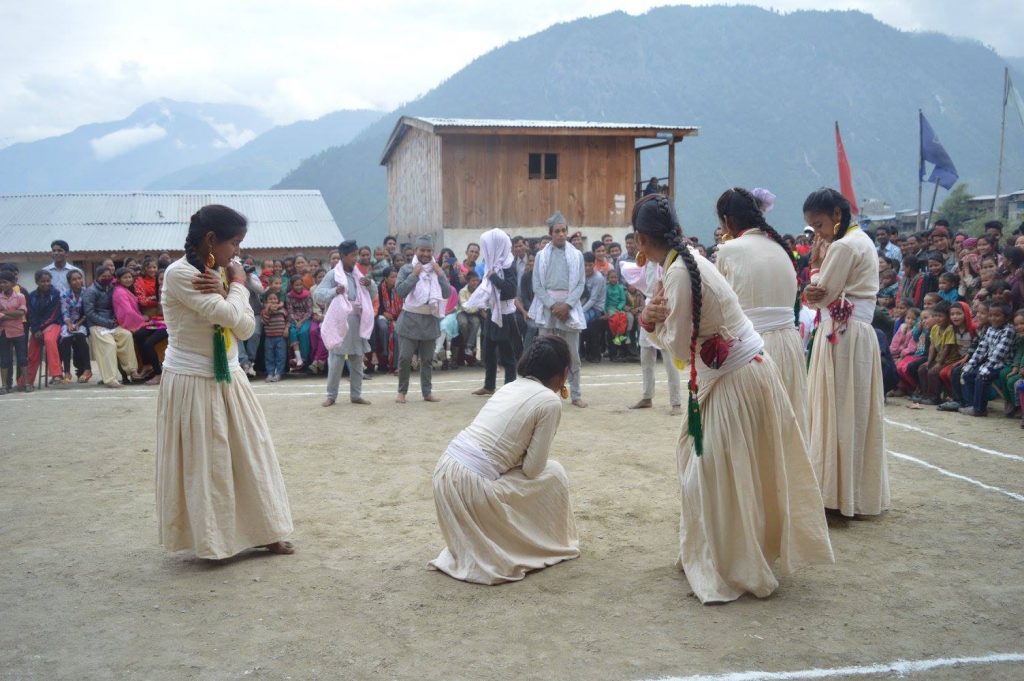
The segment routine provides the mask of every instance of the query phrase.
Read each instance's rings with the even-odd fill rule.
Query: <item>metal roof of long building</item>
[[[384,149],[380,163],[385,166],[392,153],[404,137],[407,130],[411,127],[438,134],[482,134],[561,135],[583,136],[588,135],[618,135],[638,138],[668,136],[677,141],[689,136],[699,135],[699,128],[693,126],[663,125],[647,123],[627,123],[584,121],[505,119],[484,119],[402,116],[395,126]]]
[[[0,253],[22,253],[49,252],[51,240],[58,239],[68,241],[74,252],[98,252],[180,250],[192,215],[203,205],[224,204],[247,216],[250,225],[242,249],[315,248],[337,246],[343,236],[318,190],[210,191],[184,191],[94,192],[39,194],[0,194]]]

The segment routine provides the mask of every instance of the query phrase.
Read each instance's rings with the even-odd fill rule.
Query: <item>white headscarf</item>
[[[514,299],[500,301],[500,291],[490,282],[490,276],[495,273],[500,279],[504,279],[504,270],[511,267],[514,262],[511,240],[505,232],[496,228],[484,233],[481,237],[480,250],[485,266],[482,282],[470,297],[467,303],[468,307],[478,307],[489,308],[491,312],[491,320],[500,327],[502,326],[502,315],[514,313],[515,308]]]

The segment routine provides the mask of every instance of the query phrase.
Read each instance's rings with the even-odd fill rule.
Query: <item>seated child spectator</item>
[[[923,308],[925,294],[936,289],[928,287],[931,283],[920,270],[923,264],[916,256],[908,255],[902,260],[903,280],[899,288],[897,300],[905,302],[909,306]]]
[[[289,322],[289,346],[293,354],[290,363],[292,372],[300,372],[307,368],[311,360],[311,351],[310,330],[312,322],[312,297],[305,284],[303,276],[297,276],[291,279],[291,289],[288,294],[285,306],[287,311]],[[301,266],[305,267],[304,258]]]
[[[964,406],[962,375],[964,366],[977,349],[988,326],[988,314],[989,304],[983,301],[978,301],[974,303],[972,324],[973,330],[969,346],[962,353],[961,360],[951,368],[950,377],[951,399],[938,406],[938,410],[943,411],[955,412]],[[967,303],[962,303],[965,309]]]
[[[941,296],[939,295],[937,291],[933,291],[924,295],[923,306],[923,310],[929,310],[933,308],[935,304],[942,300]]]
[[[29,392],[32,388],[45,351],[48,377],[56,383],[61,383],[61,367],[58,343],[62,321],[61,300],[59,290],[52,285],[52,276],[49,270],[41,269],[35,273],[36,290],[27,295],[27,314],[29,329],[27,378],[19,378],[19,385],[25,385]]]
[[[286,341],[289,331],[288,314],[285,306],[281,304],[278,293],[271,290],[266,295],[261,313],[265,337],[264,346],[264,362],[267,382],[279,382],[286,368],[287,355]]]
[[[877,297],[877,304],[885,308],[890,309],[894,306],[896,299],[898,290],[897,275],[895,270],[891,267],[880,273],[880,288]]]
[[[988,389],[998,379],[999,371],[1010,362],[1015,334],[1014,329],[1010,321],[1010,309],[1005,303],[990,304],[988,318],[989,326],[977,349],[964,366],[962,377],[964,398],[968,405],[960,409],[960,413],[970,416],[987,416]]]
[[[482,320],[486,311],[482,312],[480,308],[467,306],[467,302],[474,291],[479,287],[481,279],[474,269],[467,269],[465,274],[466,286],[459,291],[458,298],[457,318],[459,334],[459,348],[458,353],[454,360],[456,366],[466,365],[475,366],[477,362],[477,347]]]
[[[1024,308],[1014,313],[1013,324],[1016,336],[1013,347],[1011,360],[1008,365],[999,372],[999,377],[995,384],[997,390],[1005,401],[1005,416],[1012,417],[1018,413],[1022,406],[1019,400],[1017,385],[1024,377]]]
[[[82,298],[84,279],[82,272],[75,270],[68,273],[69,289],[62,297],[62,326],[59,347],[64,372],[63,383],[72,384],[71,365],[73,359],[78,383],[87,383],[92,379],[90,350],[88,342],[88,330],[86,326]]]
[[[956,337],[956,333],[950,319],[951,304],[944,300],[935,305],[931,312],[934,321],[930,334],[930,346],[927,361],[918,368],[919,391],[922,397],[914,401],[927,406],[938,406],[941,402],[942,383],[940,375],[945,368],[955,363],[959,358],[959,348]]]
[[[959,276],[951,272],[945,272],[939,275],[939,288],[938,292],[940,297],[944,300],[952,304],[958,302],[960,298],[959,293]]]
[[[605,313],[608,318],[609,335],[611,339],[611,344],[609,348],[609,356],[612,361],[616,361],[624,354],[625,350],[622,346],[629,343],[628,333],[631,323],[627,309],[626,288],[620,283],[618,271],[610,269],[607,274]]]
[[[886,343],[885,334],[880,330],[876,328],[875,331],[880,349],[883,380],[883,388],[886,394],[897,387],[899,382],[899,378],[894,360]]]
[[[929,343],[929,335],[931,328],[930,311],[923,309],[911,333],[916,346],[913,353],[908,356],[904,355],[897,363],[897,369],[900,380],[899,386],[888,396],[893,397],[901,397],[913,394],[917,386],[917,370],[921,363],[926,362]]]

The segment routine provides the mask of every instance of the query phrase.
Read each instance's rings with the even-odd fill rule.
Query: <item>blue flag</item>
[[[949,191],[958,180],[958,173],[950,157],[942,145],[923,113],[919,112],[920,122],[920,157],[919,178],[923,182],[925,171],[925,161],[933,163],[934,167],[929,177],[928,182],[936,183]]]

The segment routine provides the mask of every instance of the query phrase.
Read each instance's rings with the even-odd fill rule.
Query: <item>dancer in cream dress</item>
[[[794,261],[778,233],[767,223],[755,197],[744,188],[732,188],[721,194],[716,207],[721,227],[729,239],[720,245],[715,264],[736,293],[744,312],[764,341],[765,352],[773,359],[781,375],[802,433],[808,437],[806,380],[807,364],[794,309],[798,290]]]
[[[811,353],[808,389],[809,421],[809,446],[825,506],[846,516],[880,514],[891,506],[883,426],[884,391],[879,345],[871,323],[879,284],[878,257],[872,240],[851,222],[849,201],[833,189],[822,189],[809,195],[803,207],[805,220],[815,229],[815,238],[828,246],[822,262],[812,261],[811,283],[803,292],[808,304],[822,313]],[[818,255],[825,250],[818,246],[813,252]]]
[[[536,338],[517,365],[520,378],[501,387],[489,400],[470,425],[453,439],[433,470],[433,488],[438,521],[446,546],[430,566],[460,580],[490,585],[520,580],[528,573],[579,556],[577,532],[572,510],[566,474],[561,465],[547,457],[562,414],[559,392],[563,392],[571,368],[571,354],[564,339],[553,335]]]
[[[667,196],[653,195],[638,202],[632,217],[643,258],[664,263],[663,285],[641,314],[641,322],[674,357],[690,359],[689,401],[684,429],[676,453],[681,490],[680,563],[695,594],[703,603],[732,601],[746,592],[765,598],[779,586],[772,568],[777,559],[784,574],[802,565],[832,562],[833,557],[820,496],[805,445],[778,370],[770,357],[763,355],[763,342],[741,309],[735,293],[715,267],[685,243],[674,210]]]
[[[252,547],[263,547],[277,554],[293,553],[292,543],[283,540],[293,531],[289,504],[272,440],[261,408],[238,361],[237,345],[231,338],[247,339],[254,331],[255,323],[242,266],[232,261],[246,232],[246,219],[228,207],[208,205],[192,216],[185,247],[186,256],[167,267],[161,299],[169,336],[157,404],[156,493],[159,540],[169,551],[190,550],[203,559],[223,559]],[[225,268],[228,284],[222,279],[221,268]]]

